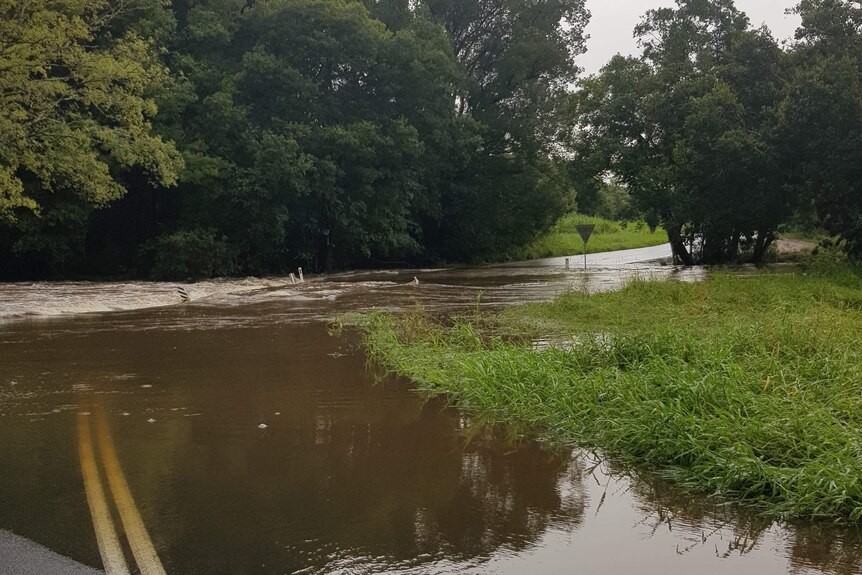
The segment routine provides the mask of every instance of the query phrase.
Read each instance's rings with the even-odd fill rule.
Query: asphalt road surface
[[[70,559],[57,554],[42,546],[4,530],[0,530],[0,575],[101,575],[102,572],[82,565]]]

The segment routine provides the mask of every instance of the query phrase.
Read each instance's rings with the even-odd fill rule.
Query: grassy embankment
[[[683,486],[755,506],[768,514],[788,518],[822,518],[847,522],[862,522],[862,270],[843,267],[788,274],[763,273],[750,278],[717,271],[700,284],[634,282],[621,292],[592,295],[567,294],[552,303],[524,306],[493,317],[473,317],[444,326],[419,313],[405,316],[374,314],[358,319],[371,355],[391,370],[412,378],[428,394],[446,394],[460,407],[489,422],[506,423],[557,442],[602,450],[619,461],[657,472]],[[555,334],[574,344],[536,352],[527,340],[539,334]],[[528,335],[521,344],[488,335],[493,331]]]
[[[561,218],[550,232],[542,236],[531,244],[512,254],[514,260],[526,260],[575,255],[583,253],[583,243],[575,227],[581,224],[595,224],[596,228],[587,248],[587,253],[598,253],[661,245],[669,242],[666,232],[660,228],[653,232],[642,222],[615,222],[599,218],[575,214],[570,214]]]

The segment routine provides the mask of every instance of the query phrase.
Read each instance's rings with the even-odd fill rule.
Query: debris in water
[[[141,388],[152,388],[152,385],[150,384],[145,384],[141,385]]]
[[[268,424],[262,423],[258,425],[259,430],[260,429],[265,429],[269,426],[266,425]]]
[[[154,423],[157,421],[153,418],[151,418],[146,421],[149,423]]]
[[[281,412],[275,412],[276,417],[277,416],[280,416],[281,414]]]

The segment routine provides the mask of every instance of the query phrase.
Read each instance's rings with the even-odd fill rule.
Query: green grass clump
[[[448,394],[458,406],[489,421],[522,426],[549,439],[588,448],[598,448],[624,462],[653,470],[685,487],[753,505],[771,515],[789,518],[822,518],[850,523],[862,520],[862,274],[846,267],[843,271],[740,276],[717,272],[700,284],[636,282],[618,293],[564,295],[552,303],[519,307],[492,319],[478,318],[444,326],[421,314],[402,316],[374,314],[359,319],[371,355],[392,370],[410,378],[429,394]],[[507,332],[552,335],[569,344],[538,351],[531,345],[488,335],[487,323]]]
[[[668,242],[667,234],[662,228],[652,232],[644,222],[615,222],[599,218],[575,214],[569,214],[560,219],[551,231],[536,240],[513,255],[513,259],[524,260],[575,255],[583,253],[583,242],[576,230],[576,225],[587,224],[595,224],[596,228],[588,245],[587,253],[598,253],[661,245]]]

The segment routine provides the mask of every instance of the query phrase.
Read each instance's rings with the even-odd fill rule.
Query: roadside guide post
[[[593,233],[595,228],[595,224],[585,224],[576,226],[577,231],[584,243],[584,269],[586,272],[587,266],[587,245]]]

